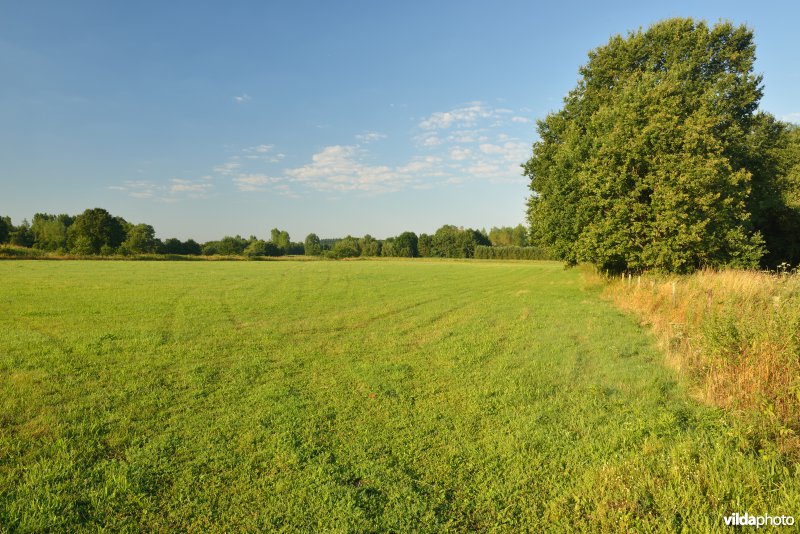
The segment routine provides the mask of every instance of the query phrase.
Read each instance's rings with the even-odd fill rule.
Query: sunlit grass
[[[800,458],[800,298],[800,276],[737,270],[703,271],[690,276],[617,279],[609,282],[605,290],[621,308],[632,311],[655,330],[676,369],[686,374],[698,387],[698,396],[706,402],[742,412],[760,428],[762,436],[779,445],[784,452]]]
[[[0,268],[0,525],[7,530],[212,530],[371,531],[639,529],[708,531],[721,528],[723,516],[733,512],[789,514],[800,512],[800,471],[780,456],[760,453],[734,418],[690,400],[648,335],[585,284],[579,273],[555,263],[411,261],[305,262],[4,262]]]

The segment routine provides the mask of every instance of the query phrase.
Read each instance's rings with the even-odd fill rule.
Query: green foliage
[[[332,255],[336,258],[347,258],[358,257],[361,253],[359,246],[358,239],[349,235],[335,243],[332,249]]]
[[[367,234],[359,240],[359,247],[361,251],[361,255],[367,257],[377,257],[381,255],[381,243],[370,235]]]
[[[29,259],[40,258],[47,257],[48,253],[36,248],[22,247],[9,244],[0,244],[0,258]]]
[[[34,243],[34,235],[27,220],[23,220],[21,224],[13,229],[10,233],[9,243],[13,245],[23,247],[31,247]]]
[[[74,220],[74,218],[66,214],[56,215],[41,213],[35,213],[31,227],[34,238],[34,242],[33,246],[40,249],[51,251],[64,251],[67,247],[67,230]]]
[[[8,243],[10,236],[13,226],[10,217],[6,216],[2,216],[0,219],[0,244]]]
[[[183,243],[179,239],[175,238],[169,238],[164,241],[163,249],[164,253],[169,254],[177,254],[175,255],[183,254]]]
[[[491,243],[486,235],[476,230],[460,228],[452,225],[444,225],[436,231],[431,238],[427,256],[432,257],[461,258],[470,258],[474,256],[475,247],[479,245],[489,246]]]
[[[72,238],[70,248],[70,253],[80,256],[85,256],[97,254],[100,252],[95,249],[91,238],[85,235],[77,235]]]
[[[433,240],[432,236],[428,234],[423,233],[418,236],[418,253],[420,257],[432,257],[433,255],[432,251],[433,247]]]
[[[283,254],[288,254],[291,244],[290,237],[287,231],[282,231],[274,227],[271,231],[271,242],[277,246],[281,250]]]
[[[606,46],[591,51],[577,87],[565,98],[564,108],[538,123],[540,141],[534,144],[533,157],[525,165],[525,172],[531,179],[528,212],[533,243],[548,248],[555,256],[571,262],[590,261],[611,272],[651,270],[689,272],[704,266],[755,266],[764,251],[762,235],[754,228],[746,205],[751,198],[752,174],[747,168],[747,138],[753,127],[755,110],[761,96],[760,77],[752,74],[755,49],[751,30],[723,22],[712,27],[687,19],[670,19],[631,34],[612,38]]]
[[[764,238],[767,251],[761,263],[772,269],[784,261],[796,266],[800,261],[800,128],[783,123],[768,114],[760,113],[754,117],[753,125],[745,148],[746,166],[752,173],[752,192],[748,201],[748,209],[751,213],[754,226],[760,230]]]
[[[202,247],[192,239],[188,239],[185,243],[175,238],[169,238],[164,243],[162,249],[165,254],[188,255],[200,255],[202,251]]]
[[[489,232],[488,236],[492,246],[499,247],[506,247],[510,246],[519,247],[526,247],[528,244],[527,229],[521,224],[514,227],[493,227]]]
[[[248,244],[248,240],[246,240],[237,234],[236,236],[225,236],[219,243],[217,247],[217,254],[222,255],[241,255]]]
[[[249,257],[272,256],[277,256],[281,255],[281,251],[274,243],[261,240],[252,240],[243,251],[244,255]]]
[[[381,245],[381,255],[384,257],[396,257],[397,255],[395,249],[395,243],[394,245],[395,238],[391,237],[383,241]]]
[[[129,228],[126,239],[120,247],[122,254],[151,254],[157,252],[157,241],[155,237],[155,230],[151,225],[143,224],[138,224]]]
[[[305,248],[304,243],[294,242],[290,242],[288,247],[284,251],[286,255],[305,255]]]
[[[189,255],[201,255],[201,245],[192,239],[191,238],[183,243],[183,250],[182,254]]]
[[[418,257],[418,236],[413,232],[402,232],[394,241],[394,256],[399,257]]]
[[[311,233],[305,238],[304,245],[304,254],[311,256],[316,256],[321,255],[322,249],[319,237],[315,233]]]
[[[546,260],[551,259],[546,250],[536,247],[504,246],[491,246],[479,245],[475,247],[474,256],[475,259],[512,260]]]
[[[67,245],[70,251],[76,254],[85,255],[100,254],[102,250],[111,253],[122,244],[125,238],[125,228],[128,224],[118,217],[112,217],[106,209],[98,208],[84,210],[82,214],[78,215],[67,231]]]

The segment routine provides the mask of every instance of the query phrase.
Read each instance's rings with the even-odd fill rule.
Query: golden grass
[[[707,403],[748,414],[761,432],[767,431],[783,451],[800,457],[800,286],[800,276],[736,270],[702,271],[690,276],[672,277],[646,275],[609,279],[603,293],[620,308],[638,317],[641,322],[651,325],[667,353],[669,363],[694,386],[697,396]]]

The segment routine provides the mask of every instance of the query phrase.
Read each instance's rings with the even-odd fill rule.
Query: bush
[[[333,257],[342,258],[359,257],[361,253],[357,239],[351,236],[348,236],[343,239],[337,241],[332,250]]]

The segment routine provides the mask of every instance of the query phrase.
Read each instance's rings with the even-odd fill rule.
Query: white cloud
[[[497,145],[487,143],[479,145],[480,151],[485,154],[503,154],[503,148]]]
[[[126,181],[120,186],[112,186],[110,189],[127,193],[129,197],[144,199],[154,198],[162,187],[150,181],[137,180],[135,181]]]
[[[471,155],[471,151],[468,149],[464,149],[460,147],[456,147],[450,150],[450,159],[457,161],[461,161],[467,159]]]
[[[405,165],[398,167],[398,172],[403,173],[421,173],[424,171],[425,176],[436,176],[440,175],[442,171],[438,170],[438,166],[442,163],[442,159],[435,156],[426,156],[424,157],[417,157]]]
[[[355,136],[358,141],[363,144],[368,144],[372,142],[387,138],[387,135],[377,132],[366,132]]]
[[[327,147],[312,156],[312,162],[304,166],[286,170],[285,173],[292,181],[320,191],[357,191],[371,193],[384,193],[397,191],[423,182],[425,178],[439,174],[435,167],[439,160],[435,157],[417,158],[402,166],[392,167],[385,165],[371,165],[363,161],[367,154],[357,146],[349,145],[336,145]]]
[[[386,193],[408,188],[416,189],[464,183],[473,180],[508,183],[520,183],[524,181],[519,167],[529,156],[529,145],[510,136],[522,122],[513,120],[516,112],[511,109],[490,107],[479,102],[474,102],[447,111],[437,112],[418,122],[418,130],[411,140],[424,152],[402,164],[394,166],[372,163],[371,153],[365,146],[371,141],[383,138],[381,134],[366,132],[357,136],[358,145],[329,145],[313,155],[309,163],[300,167],[284,169],[284,177],[295,187],[305,187],[321,191],[338,192],[358,191],[372,193]]]
[[[783,121],[798,124],[800,124],[800,112],[793,112],[795,113],[790,113],[779,118]]]
[[[251,97],[247,94],[241,94],[243,95],[238,95],[233,97],[233,100],[237,103],[244,103],[251,100]]]
[[[275,147],[273,144],[262,144],[246,148],[242,150],[245,159],[254,160],[266,161],[270,163],[278,163],[285,158],[285,154],[281,153],[272,153]],[[234,168],[227,174],[233,174]]]
[[[173,179],[168,191],[173,193],[178,192],[205,193],[212,187],[212,184],[206,181],[202,182],[197,182],[185,179]]]
[[[229,176],[235,173],[235,171],[242,165],[235,161],[228,161],[230,162],[220,165],[213,167],[214,172],[218,173],[225,176]]]
[[[417,154],[392,165],[377,163],[370,143],[386,138],[385,133],[365,131],[355,136],[356,144],[339,144],[327,146],[315,153],[307,164],[294,167],[266,167],[263,163],[280,164],[287,158],[274,144],[257,144],[237,150],[225,163],[213,167],[214,175],[226,177],[237,190],[244,192],[266,191],[294,197],[302,190],[324,191],[333,194],[356,192],[373,194],[394,192],[404,189],[426,189],[476,181],[522,183],[520,165],[529,157],[530,145],[508,134],[520,135],[520,125],[531,121],[512,109],[491,107],[480,102],[472,102],[446,111],[436,112],[418,122],[416,130],[409,139],[419,150]],[[208,175],[195,180],[173,179],[164,186],[149,182],[129,183],[114,188],[135,197],[171,201],[183,195],[202,196],[212,190],[213,177]],[[238,102],[249,100],[249,95],[240,95]]]
[[[481,119],[486,119],[495,116],[497,112],[479,102],[474,102],[464,106],[460,107],[444,112],[436,112],[419,122],[418,126],[424,130],[441,130],[450,128],[454,126],[459,127],[469,127],[474,125]]]
[[[158,183],[144,180],[130,181],[126,181],[120,186],[112,186],[108,188],[110,189],[123,192],[132,198],[153,200],[161,202],[177,202],[181,195],[187,195],[193,198],[201,197],[213,187],[213,184],[203,178],[199,181],[178,178],[170,180],[169,184]]]
[[[443,141],[438,136],[430,134],[419,136],[417,139],[418,144],[423,147],[432,148],[440,145]]]
[[[239,174],[232,179],[234,183],[240,191],[261,191],[265,190],[265,186],[276,183],[281,181],[281,178],[275,178],[260,174]]]

